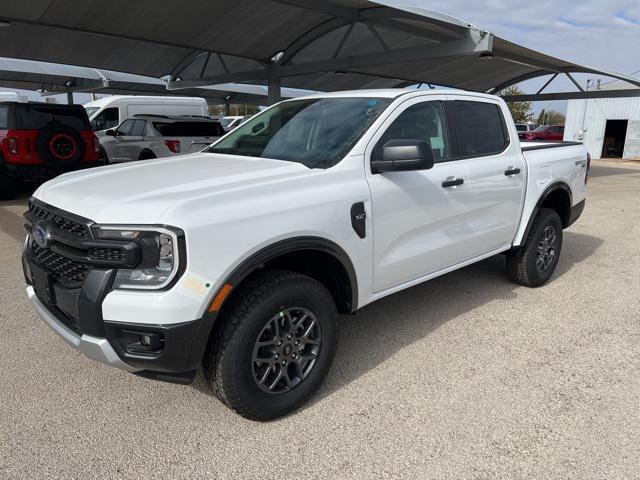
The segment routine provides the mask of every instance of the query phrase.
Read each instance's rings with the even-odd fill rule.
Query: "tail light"
[[[165,143],[171,152],[176,153],[180,153],[181,151],[181,144],[179,140],[166,140]]]
[[[18,142],[17,138],[13,137],[8,137],[7,139],[7,143],[8,149],[10,154],[15,155],[19,154],[18,153]]]
[[[93,135],[92,142],[93,147],[93,151],[96,153],[99,153],[100,151],[100,146],[99,139],[96,137],[98,136]]]

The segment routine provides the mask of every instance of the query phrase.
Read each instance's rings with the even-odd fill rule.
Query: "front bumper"
[[[177,287],[155,295],[149,292],[115,292],[112,287],[117,268],[97,265],[92,256],[75,249],[68,257],[65,249],[58,248],[58,243],[69,240],[59,228],[48,228],[51,243],[43,247],[32,239],[30,226],[33,219],[27,214],[27,229],[30,233],[25,242],[22,259],[28,297],[34,309],[50,328],[74,348],[95,360],[145,377],[187,384],[201,363],[215,317],[209,313],[195,319],[199,314],[193,309],[168,308],[173,304],[184,305],[184,297]],[[82,226],[82,219],[44,205],[42,206],[54,212],[60,225],[71,228],[59,218],[73,225],[74,232]],[[110,297],[126,301],[116,313],[105,317],[104,311]]]
[[[105,364],[124,370],[131,372],[136,372],[142,369],[132,366],[122,361],[107,339],[95,337],[84,334],[79,334],[70,329],[49,312],[49,311],[38,298],[32,286],[28,286],[26,290],[31,305],[45,323],[66,342],[74,348],[88,357]]]

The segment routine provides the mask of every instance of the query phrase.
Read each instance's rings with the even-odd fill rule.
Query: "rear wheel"
[[[18,180],[5,174],[5,173],[0,172],[0,200],[9,200],[13,199],[18,194],[19,184]]]
[[[230,408],[247,418],[255,420],[269,420],[283,416],[299,407],[311,397],[321,384],[329,369],[334,356],[337,340],[335,302],[324,286],[311,278],[290,271],[265,271],[257,274],[241,287],[217,324],[203,362],[204,372],[215,394]]]
[[[143,151],[140,155],[139,160],[146,160],[153,159],[157,158],[153,152],[149,151]]]
[[[533,222],[531,230],[524,244],[519,248],[508,253],[507,258],[507,269],[510,279],[515,282],[530,287],[538,287],[544,285],[553,274],[558,262],[562,247],[563,236],[562,223],[560,217],[554,210],[543,208],[538,213]]]

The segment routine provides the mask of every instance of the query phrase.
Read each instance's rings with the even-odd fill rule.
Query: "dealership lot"
[[[27,305],[19,259],[24,233],[21,216],[27,199],[0,203],[0,245],[4,248],[0,267],[0,478],[263,478],[276,475],[282,478],[636,478],[640,448],[640,341],[640,164],[594,162],[585,214],[566,234],[559,267],[551,283],[537,290],[511,285],[504,272],[504,258],[499,256],[387,298],[341,320],[340,345],[329,379],[310,404],[288,418],[264,424],[244,420],[221,405],[210,393],[201,375],[188,387],[150,381],[100,365],[72,350],[42,323]]]

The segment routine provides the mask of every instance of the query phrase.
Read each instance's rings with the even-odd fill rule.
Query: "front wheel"
[[[280,417],[298,408],[312,396],[319,387],[329,370],[335,353],[337,341],[337,315],[334,300],[322,284],[306,276],[287,271],[264,271],[258,273],[237,291],[229,306],[219,319],[203,361],[204,373],[214,392],[226,405],[246,418],[263,421]]]
[[[562,248],[563,236],[562,223],[560,217],[554,210],[543,208],[538,213],[533,222],[530,232],[524,244],[520,247],[508,253],[507,258],[507,271],[511,281],[530,287],[538,287],[544,285],[553,274],[557,265]]]

